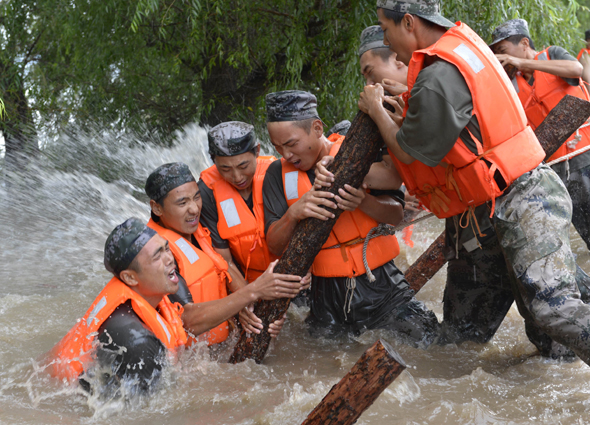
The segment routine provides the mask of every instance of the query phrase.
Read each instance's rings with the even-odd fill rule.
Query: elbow
[[[405,155],[402,157],[397,158],[404,164],[408,165],[412,164],[415,160],[414,158],[408,155]]]
[[[580,62],[576,62],[578,63],[575,63],[573,69],[572,68],[573,77],[576,78],[581,78],[584,70],[583,66]]]

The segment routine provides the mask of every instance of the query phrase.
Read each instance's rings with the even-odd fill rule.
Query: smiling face
[[[164,199],[162,205],[151,199],[150,205],[154,214],[159,217],[159,224],[166,228],[174,231],[178,233],[186,239],[190,241],[190,236],[198,229],[199,220],[202,204],[201,194],[197,184],[195,181],[186,183],[171,190]]]
[[[360,59],[360,68],[367,85],[372,85],[378,83],[382,83],[384,79],[390,79],[405,85],[407,84],[407,66],[396,59],[397,53],[386,50],[387,54],[383,55],[379,51],[385,48],[369,50],[362,55]]]
[[[133,262],[134,266],[121,272],[121,279],[133,290],[139,294],[155,308],[165,295],[177,293],[178,289],[178,283],[179,281],[173,256],[168,245],[168,241],[158,235],[154,235],[145,245],[137,255]]]
[[[256,172],[257,164],[257,154],[249,152],[237,155],[226,157],[216,155],[214,161],[218,171],[226,182],[230,183],[236,190],[247,195],[252,192],[251,191],[253,179]]]
[[[397,59],[407,65],[409,65],[413,52],[418,50],[418,44],[414,32],[416,21],[412,15],[406,14],[400,23],[396,24],[393,20],[386,18],[382,8],[377,9],[378,23],[384,32],[384,44],[389,47],[392,51],[397,53]]]
[[[273,122],[267,123],[267,127],[271,141],[277,150],[286,160],[297,168],[303,171],[311,170],[321,158],[324,148],[322,140],[323,134],[323,125],[320,119],[314,119],[309,132],[291,122]]]

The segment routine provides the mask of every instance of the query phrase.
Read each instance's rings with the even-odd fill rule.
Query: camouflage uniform
[[[585,361],[590,363],[590,307],[582,302],[576,283],[576,267],[574,258],[569,246],[569,225],[571,221],[571,200],[557,175],[547,166],[542,165],[518,178],[505,193],[497,199],[493,221],[495,231],[481,227],[488,236],[485,240],[478,241],[483,249],[476,249],[468,252],[460,247],[470,241],[468,235],[463,239],[458,234],[453,260],[449,262],[447,283],[444,301],[443,341],[457,341],[470,340],[485,342],[492,337],[515,299],[525,320],[528,336],[543,354],[557,356],[572,355],[571,351],[560,344],[569,347]],[[408,152],[405,138],[411,133],[411,151],[422,153],[419,149],[431,150],[425,158],[436,166],[448,151],[434,146],[431,140],[424,138],[420,120],[413,115],[412,120],[404,122],[397,138],[401,148]],[[378,0],[377,6],[398,12],[415,14],[441,26],[437,0],[410,0],[402,2],[393,0]],[[419,115],[428,117],[429,123],[444,131],[450,125],[443,114],[432,109],[423,97],[419,106],[424,108]],[[431,78],[442,86],[447,82],[435,69],[442,71],[445,65],[440,61],[423,70],[422,85]],[[469,92],[463,79],[460,84],[447,87],[453,92],[451,104],[462,112],[470,109],[458,101],[457,90]],[[460,132],[472,115],[466,114],[450,133]],[[438,137],[436,144],[457,143],[457,136],[451,137]],[[449,65],[444,70],[446,75],[456,71]],[[409,126],[400,141],[400,135],[408,123]],[[479,206],[480,213],[488,207]],[[439,97],[445,96],[437,91]]]
[[[366,52],[373,49],[384,48],[389,48],[383,43],[384,37],[384,33],[379,25],[374,25],[366,28],[362,31],[360,39],[360,45],[358,53],[359,54],[359,58]]]

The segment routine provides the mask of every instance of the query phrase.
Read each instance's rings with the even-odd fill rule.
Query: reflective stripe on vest
[[[316,257],[312,267],[312,274],[316,276],[329,277],[350,277],[362,275],[366,273],[363,261],[363,248],[364,238],[372,228],[376,227],[378,223],[359,209],[342,212],[332,230],[328,239]],[[281,158],[285,197],[289,206],[293,205],[304,194],[313,188],[306,172],[298,170],[291,164]],[[396,257],[399,253],[399,246],[395,235],[377,237],[369,241],[366,256],[368,264],[371,270],[381,266]],[[296,191],[298,195],[296,199],[287,199],[286,176],[293,173],[298,174]],[[330,155],[335,156],[339,149],[344,136],[336,135],[338,142],[331,146]],[[339,249],[327,249],[337,245],[342,245]]]
[[[277,159],[273,157],[258,157],[256,171],[252,183],[252,191],[253,211],[249,208],[240,194],[231,184],[224,180],[215,165],[202,172],[201,179],[213,192],[219,217],[217,228],[220,237],[228,241],[232,255],[245,274],[247,282],[252,282],[264,272],[270,263],[277,258],[268,249],[265,238],[264,227],[264,210],[262,190],[264,177],[269,165]]]
[[[534,81],[532,86],[527,82],[520,72],[513,78],[513,82],[518,86],[518,96],[524,108],[530,126],[535,129],[539,126],[548,114],[559,102],[566,94],[586,100],[590,100],[590,97],[582,80],[579,79],[579,86],[572,86],[566,82],[563,78],[545,72],[535,71],[533,72]],[[577,143],[574,139],[576,132],[546,161],[549,162],[565,156],[590,144],[590,127],[586,127],[579,130],[579,134],[581,138]],[[535,60],[551,60],[548,48],[536,54]]]
[[[164,345],[169,350],[173,350],[187,343],[187,335],[183,328],[181,319],[182,309],[179,304],[173,305],[165,295],[158,305],[159,312],[155,309],[142,297],[114,276],[98,295],[93,303],[84,316],[51,351],[51,356],[54,362],[49,368],[50,373],[55,377],[72,381],[78,378],[92,358],[91,354],[94,340],[100,327],[118,306],[130,300],[133,310],[139,317],[143,323]]]
[[[403,96],[406,102],[404,117],[411,103],[411,90],[424,64],[426,57],[437,57],[456,66],[464,78],[472,96],[473,104],[473,114],[477,117],[482,137],[482,143],[472,136],[477,149],[477,154],[472,153],[459,138],[438,166],[430,167],[417,160],[409,165],[404,164],[392,155],[392,160],[410,193],[418,197],[421,202],[441,219],[463,213],[488,201],[493,201],[515,180],[541,163],[545,155],[531,128],[527,124],[526,117],[512,85],[497,59],[483,40],[465,24],[458,22],[456,26],[450,29],[434,44],[426,49],[414,52],[408,70],[408,90]]]
[[[201,248],[201,250],[175,232],[164,228],[150,219],[147,225],[168,241],[170,249],[178,265],[180,275],[184,278],[191,293],[194,303],[199,303],[221,299],[227,297],[227,280],[231,281],[227,272],[227,264],[220,255],[216,253],[210,245],[210,241],[200,225],[194,236]],[[207,340],[210,345],[225,341],[229,334],[229,325],[227,320],[206,333]]]

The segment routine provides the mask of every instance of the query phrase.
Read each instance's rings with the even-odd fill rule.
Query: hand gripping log
[[[360,187],[373,161],[383,146],[383,141],[377,126],[369,116],[359,111],[352,123],[345,139],[334,161],[329,167],[334,176],[334,182],[328,190],[336,195],[338,189],[348,184],[356,188]],[[301,221],[297,224],[293,236],[275,268],[274,272],[302,276],[307,273],[320,249],[327,240],[332,228],[343,210],[327,208],[334,213],[335,218],[325,221],[313,218],[309,218]],[[238,363],[250,358],[259,363],[264,359],[271,338],[268,332],[268,325],[274,321],[282,317],[287,310],[290,302],[287,298],[270,301],[262,300],[256,303],[254,313],[262,320],[264,327],[260,334],[252,334],[248,335],[243,331],[230,359],[230,363]]]
[[[347,425],[355,423],[360,416],[401,373],[406,367],[403,360],[392,348],[389,344],[379,339],[373,346],[366,350],[347,375],[331,389],[321,402],[308,416],[302,425]]]

